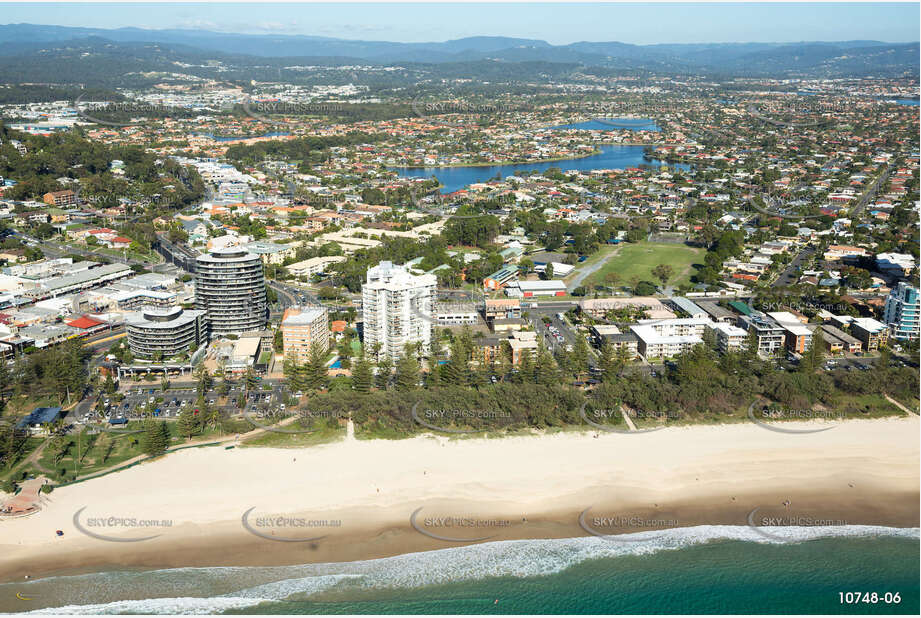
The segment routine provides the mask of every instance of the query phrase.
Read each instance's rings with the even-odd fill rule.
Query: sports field
[[[589,275],[581,284],[587,287],[603,284],[607,273],[615,271],[620,275],[617,286],[627,285],[633,276],[657,285],[661,284],[652,274],[652,270],[661,263],[671,265],[674,273],[668,282],[668,286],[676,286],[683,283],[689,283],[691,276],[697,271],[693,264],[702,264],[706,249],[690,247],[682,244],[642,242],[638,243],[622,243],[616,246],[602,248],[599,253],[604,252],[603,256],[596,256],[584,263],[590,267],[603,260],[602,265]]]

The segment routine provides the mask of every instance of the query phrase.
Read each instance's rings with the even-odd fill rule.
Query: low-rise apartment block
[[[767,315],[776,322],[784,329],[785,335],[785,347],[789,351],[801,354],[805,352],[811,344],[812,336],[812,331],[796,316],[789,312],[769,312]]]
[[[703,343],[703,335],[707,327],[713,323],[707,318],[679,318],[677,319],[643,322],[637,325],[631,326],[631,330],[638,340],[638,353],[647,358],[669,358],[688,351],[695,346]]]
[[[748,333],[737,326],[723,322],[718,322],[709,327],[716,337],[717,349],[723,353],[740,351],[745,348],[748,337]]]
[[[784,346],[785,340],[785,333],[784,328],[760,312],[753,312],[749,315],[743,315],[738,318],[737,326],[746,331],[749,335],[754,334],[757,341],[757,354],[764,356],[776,355]]]

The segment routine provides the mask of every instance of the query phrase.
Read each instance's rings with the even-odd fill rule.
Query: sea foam
[[[111,614],[130,613],[153,614],[197,614],[216,613],[295,598],[304,598],[334,588],[409,588],[497,577],[528,577],[554,574],[587,560],[654,554],[717,541],[736,541],[772,544],[794,543],[832,537],[896,537],[919,539],[919,529],[873,526],[770,527],[768,537],[747,526],[704,526],[648,531],[615,536],[500,541],[414,553],[364,561],[299,565],[286,567],[216,567],[167,569],[144,572],[118,573],[114,572],[36,580],[36,584],[54,579],[103,578],[116,585],[121,576],[159,582],[178,581],[238,583],[239,587],[228,593],[211,596],[189,596],[118,601],[34,610],[33,614]],[[148,585],[146,590],[157,590],[156,585]]]

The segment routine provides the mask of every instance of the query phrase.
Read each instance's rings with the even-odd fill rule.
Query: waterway
[[[543,172],[550,168],[558,168],[565,171],[570,170],[583,171],[601,169],[622,169],[633,168],[645,165],[660,167],[666,164],[644,158],[644,146],[632,145],[628,146],[608,145],[600,146],[600,153],[586,157],[545,162],[484,166],[413,168],[396,168],[400,176],[410,178],[430,178],[434,176],[442,183],[442,193],[451,193],[471,184],[485,182],[494,178],[513,175],[517,171],[532,171]],[[687,170],[690,166],[683,164],[676,164],[671,167]]]

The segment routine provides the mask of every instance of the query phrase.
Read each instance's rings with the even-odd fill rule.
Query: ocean
[[[18,611],[66,614],[169,614],[173,613],[276,614],[574,614],[622,613],[909,614],[919,614],[919,529],[854,526],[772,528],[770,539],[745,526],[700,526],[609,537],[507,541],[451,548],[366,561],[278,567],[231,567],[112,571],[0,585],[5,611],[16,592],[28,599]]]

